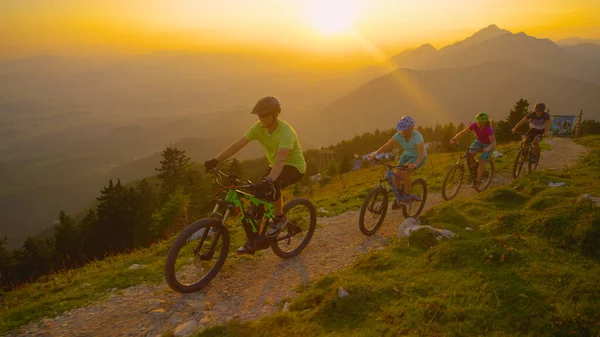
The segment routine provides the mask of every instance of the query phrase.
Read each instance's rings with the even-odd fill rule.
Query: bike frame
[[[226,189],[228,190],[225,198],[218,198],[212,212],[210,217],[217,219],[224,227],[228,218],[232,211],[234,211],[241,216],[241,220],[246,236],[250,242],[254,242],[257,235],[266,231],[266,226],[259,227],[259,221],[263,219],[270,219],[274,218],[274,205],[270,202],[258,198],[250,194],[240,190],[237,188],[247,188],[253,186],[248,180],[247,184],[241,185],[226,186],[220,179],[226,177],[230,179],[232,183],[244,183],[218,170],[215,172],[217,183],[223,187],[217,193]],[[263,215],[258,219],[248,216],[246,211],[243,206],[242,199],[246,199],[259,210],[262,208]],[[218,240],[220,230],[217,234],[217,240],[214,241],[213,246]],[[207,233],[205,232],[202,239],[204,240]],[[224,208],[225,212],[219,212]]]
[[[395,197],[398,202],[403,202],[401,201],[400,192],[404,192],[404,183],[401,177],[393,172],[394,169],[402,169],[407,170],[406,166],[402,165],[398,165],[394,166],[378,161],[382,164],[387,168],[387,170],[385,178],[380,180],[380,186],[386,188],[389,192],[389,188],[393,191]],[[395,186],[393,177],[399,178],[401,183],[401,188],[399,189]],[[390,184],[390,187],[383,186],[383,182],[387,182]]]
[[[532,140],[531,142],[527,142],[527,134],[524,134],[520,132],[516,132],[522,137],[521,148],[521,149],[525,151],[524,156],[527,162],[530,162],[530,158],[533,148],[533,141],[537,138],[539,142],[540,140],[541,142],[542,138],[540,135],[536,135]]]
[[[274,217],[274,205],[270,202],[262,200],[248,193],[238,190],[234,188],[230,188],[224,200],[218,200],[210,217],[215,217],[219,218],[219,210],[221,206],[226,206],[226,211],[221,220],[224,226],[227,217],[232,209],[235,209],[237,213],[241,216],[242,223],[248,223],[251,227],[253,233],[258,233],[258,220],[252,217],[248,217],[242,203],[242,198],[249,200],[251,204],[258,208],[262,206],[265,209],[262,218],[270,219]]]
[[[460,164],[465,165],[465,163],[461,163],[462,159],[465,159],[467,168],[471,174],[471,179],[477,179],[472,176],[477,173],[475,169],[475,168],[478,163],[478,162],[475,158],[475,154],[471,154],[470,150],[474,150],[478,152],[479,152],[483,151],[480,149],[476,149],[465,146],[461,144],[456,144],[454,145],[459,146],[465,148],[465,151],[463,155],[461,155],[457,161],[457,165]],[[473,165],[469,165],[469,159],[473,160]],[[489,159],[492,160],[492,158]]]

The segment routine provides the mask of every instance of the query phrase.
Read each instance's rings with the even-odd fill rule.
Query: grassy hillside
[[[0,333],[44,317],[53,317],[74,308],[102,299],[111,294],[114,288],[120,289],[144,283],[164,283],[164,262],[172,239],[132,253],[119,255],[86,266],[80,269],[43,278],[37,282],[25,286],[15,291],[0,294]],[[331,216],[352,210],[358,210],[367,194],[378,182],[383,177],[385,172],[381,166],[377,166],[334,177],[331,182],[323,186],[315,185],[300,194],[314,201],[320,216]],[[429,155],[427,164],[420,170],[418,176],[426,178],[430,192],[438,192],[445,174],[449,167],[455,163],[460,152]],[[512,144],[499,146],[498,151],[504,153],[503,157],[495,159],[497,174],[508,176],[517,146]],[[229,223],[232,240],[231,247],[237,247],[243,243],[245,239],[242,228],[234,218]],[[258,257],[240,256],[235,255],[235,249],[231,249],[230,254],[222,273],[235,266],[236,261]],[[144,264],[146,268],[134,271],[126,269],[133,264]],[[291,188],[286,192],[286,198],[292,198]]]
[[[129,254],[122,254],[67,273],[61,273],[52,277],[45,277],[35,283],[27,285],[18,290],[0,295],[0,332],[5,331],[43,317],[58,315],[73,308],[104,298],[111,293],[112,288],[121,289],[146,282],[155,283],[164,282],[164,260],[172,240]],[[334,177],[330,183],[324,186],[315,185],[301,194],[314,202],[321,216],[331,216],[351,210],[359,209],[366,195],[385,173],[381,166],[377,166]],[[456,160],[459,153],[430,154],[427,164],[419,171],[419,176],[426,177],[430,191],[438,191],[446,171]],[[516,145],[499,146],[504,156],[495,160],[499,174],[508,175]],[[232,238],[232,248],[242,244],[245,237],[239,224],[233,219],[229,221]],[[233,248],[225,267],[235,265],[237,259],[243,259],[248,257],[237,257]],[[131,271],[126,268],[135,263],[146,265],[145,269]],[[291,189],[285,192],[287,198],[291,198]],[[85,283],[90,285],[82,288]]]
[[[257,336],[308,335],[349,336],[439,335],[466,336],[478,335],[493,336],[519,335],[596,336],[600,331],[600,292],[600,212],[591,202],[577,200],[581,194],[600,195],[600,137],[586,137],[580,142],[592,148],[591,154],[576,167],[561,171],[541,171],[514,181],[509,185],[481,193],[477,197],[448,202],[429,210],[422,219],[425,224],[451,229],[460,235],[456,239],[438,242],[422,232],[417,232],[408,239],[396,240],[383,250],[363,256],[350,268],[323,278],[291,302],[290,311],[247,323],[230,322],[227,326],[209,328],[197,336]],[[339,299],[336,293],[340,286],[351,294]],[[548,187],[548,182],[566,182],[564,187]],[[466,231],[465,227],[474,228],[473,232]]]

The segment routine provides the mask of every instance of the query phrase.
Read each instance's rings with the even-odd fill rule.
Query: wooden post
[[[581,129],[582,117],[583,111],[584,110],[580,109],[580,112],[577,124],[575,129],[575,133],[574,137],[577,138],[579,138],[581,135]]]

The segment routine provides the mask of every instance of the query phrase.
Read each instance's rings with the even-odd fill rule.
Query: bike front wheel
[[[460,164],[457,164],[450,169],[446,175],[441,190],[442,197],[446,200],[450,200],[454,198],[458,193],[462,184],[464,176],[464,165]]]
[[[215,218],[206,218],[195,222],[187,227],[174,242],[169,251],[165,265],[165,272],[166,280],[170,288],[180,293],[192,293],[201,290],[216,276],[224,264],[228,253],[230,241],[228,230]]]
[[[512,173],[514,178],[516,178],[520,175],[521,171],[526,159],[526,154],[525,154],[523,149],[520,149],[517,154],[517,156],[514,163]]]
[[[411,194],[415,195],[420,198],[417,200],[412,200],[405,204],[402,204],[402,212],[404,217],[406,218],[419,216],[424,207],[427,197],[427,186],[426,181],[420,178],[412,181],[412,189]]]
[[[361,208],[359,215],[359,230],[365,235],[369,236],[374,234],[382,224],[386,215],[388,207],[388,192],[384,187],[378,186],[370,192],[370,193],[366,198]]]
[[[484,164],[484,172],[481,179],[480,183],[476,186],[476,190],[480,192],[481,192],[487,189],[490,185],[492,181],[494,173],[494,164],[492,160],[487,160]]]
[[[298,255],[309,243],[315,231],[317,219],[315,206],[307,199],[298,198],[292,200],[284,205],[284,212],[287,219],[287,223],[283,227],[274,239],[274,241],[271,245],[273,252],[278,256],[282,258],[290,258]]]
[[[528,173],[530,173],[533,171],[537,169],[538,164],[540,155],[538,155],[536,159],[536,157],[532,157],[530,161],[528,161]]]

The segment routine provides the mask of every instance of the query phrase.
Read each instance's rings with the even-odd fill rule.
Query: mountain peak
[[[502,29],[496,25],[492,24],[480,30],[471,36],[470,38],[477,38],[477,40],[485,40],[509,33],[510,34],[511,32],[507,30]]]
[[[427,43],[422,45],[415,49],[425,50],[436,51],[438,50],[434,47],[434,46],[429,43]]]
[[[478,31],[464,40],[455,43],[440,49],[440,52],[446,53],[451,52],[456,52],[481,43],[486,41],[503,35],[512,34],[510,31],[499,28],[496,24],[492,24]]]

